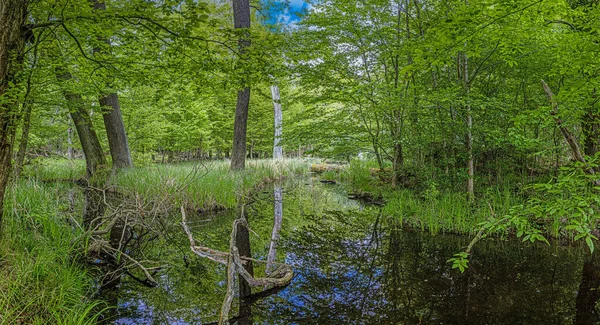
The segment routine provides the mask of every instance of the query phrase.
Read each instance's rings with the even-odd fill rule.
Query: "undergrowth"
[[[49,187],[33,179],[15,182],[6,197],[2,237],[0,237],[0,325],[17,324],[95,324],[101,306],[99,302],[88,300],[93,284],[92,279],[75,260],[81,249],[81,241],[74,240],[83,234],[74,223],[69,223],[66,215],[60,211],[61,203],[61,196],[65,191],[58,186]]]

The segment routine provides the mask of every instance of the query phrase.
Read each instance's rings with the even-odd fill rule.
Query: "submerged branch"
[[[287,286],[291,281],[294,275],[293,269],[289,265],[285,264],[277,263],[278,266],[272,271],[267,271],[266,277],[254,277],[244,268],[244,264],[249,261],[266,264],[267,262],[250,258],[241,257],[235,244],[235,240],[237,233],[237,226],[241,225],[248,228],[247,221],[242,218],[234,220],[230,240],[230,248],[228,253],[219,251],[203,246],[198,246],[187,224],[186,216],[184,207],[182,205],[181,210],[183,228],[190,242],[190,249],[197,255],[227,266],[227,280],[228,278],[227,292],[222,307],[219,323],[221,325],[229,322],[229,313],[234,294],[234,277],[236,272],[251,286],[256,287],[273,286],[274,288]],[[263,292],[268,292],[268,289]]]

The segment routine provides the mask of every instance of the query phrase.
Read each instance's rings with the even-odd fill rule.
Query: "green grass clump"
[[[80,250],[77,239],[82,234],[80,230],[70,225],[64,215],[59,213],[59,198],[60,188],[47,186],[32,180],[17,182],[6,196],[2,238],[0,236],[0,325],[9,324],[96,324],[98,302],[89,301],[86,297],[90,295],[93,283],[91,278],[74,260]]]
[[[37,158],[24,166],[22,174],[25,177],[33,177],[44,180],[75,180],[82,177],[85,173],[86,167],[84,159],[69,159],[61,157],[54,157],[52,158]]]
[[[139,194],[142,197],[148,200],[166,199],[178,206],[184,203],[195,209],[210,209],[215,207],[232,208],[236,207],[239,198],[245,197],[254,189],[269,182],[283,177],[307,172],[309,167],[308,163],[302,160],[294,159],[284,159],[280,161],[266,160],[248,160],[244,171],[234,172],[229,171],[229,163],[225,161],[214,161],[210,162],[170,164],[128,169],[119,173],[116,182],[118,186]]]

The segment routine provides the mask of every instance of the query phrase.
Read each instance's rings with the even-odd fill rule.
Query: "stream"
[[[295,277],[288,286],[244,308],[235,301],[230,317],[238,316],[238,308],[243,314],[232,320],[232,324],[593,324],[598,321],[595,305],[600,295],[595,289],[600,285],[600,262],[581,248],[539,244],[528,245],[512,240],[483,240],[476,245],[467,271],[462,275],[445,262],[470,241],[470,237],[439,234],[435,236],[419,231],[404,228],[397,220],[384,217],[379,207],[369,207],[348,199],[342,185],[321,185],[317,179],[308,178],[283,183],[283,220],[275,258],[294,267]],[[161,263],[170,267],[155,278],[160,284],[153,288],[145,287],[126,275],[118,287],[104,292],[102,297],[115,307],[107,319],[107,324],[216,324],[227,286],[226,267],[194,255],[189,248],[189,241],[175,218],[172,226],[166,229],[169,235],[149,243],[152,256],[160,257]],[[253,258],[267,261],[274,217],[274,190],[270,189],[257,194],[254,202],[245,207],[251,231],[250,240]],[[227,252],[232,223],[240,211],[229,211],[225,213],[187,217],[197,242]]]

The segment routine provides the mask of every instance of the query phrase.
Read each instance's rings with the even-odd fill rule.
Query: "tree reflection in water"
[[[590,324],[596,321],[595,307],[600,279],[598,258],[592,258],[581,249],[542,245],[530,246],[516,241],[485,240],[476,244],[467,273],[459,274],[445,261],[469,243],[470,237],[451,235],[430,235],[421,231],[405,229],[398,220],[388,218],[377,208],[359,208],[344,200],[345,196],[334,188],[309,185],[308,187],[285,187],[281,236],[276,256],[295,268],[296,276],[289,286],[265,298],[239,302],[232,310],[240,310],[231,323],[244,324],[570,324]],[[162,277],[158,288],[142,288],[126,281],[122,284],[119,301],[119,324],[159,324],[174,320],[179,324],[206,324],[216,321],[224,293],[225,269],[209,261],[194,260],[187,269],[182,264],[181,250],[172,242],[157,246],[160,255],[180,266]],[[269,191],[246,211],[252,228],[249,238],[254,258],[266,260],[272,238],[274,209],[273,192]],[[236,212],[190,222],[207,245],[222,250],[226,249],[232,220],[236,218]],[[185,235],[173,242],[186,249]],[[175,226],[172,233],[178,234]]]

